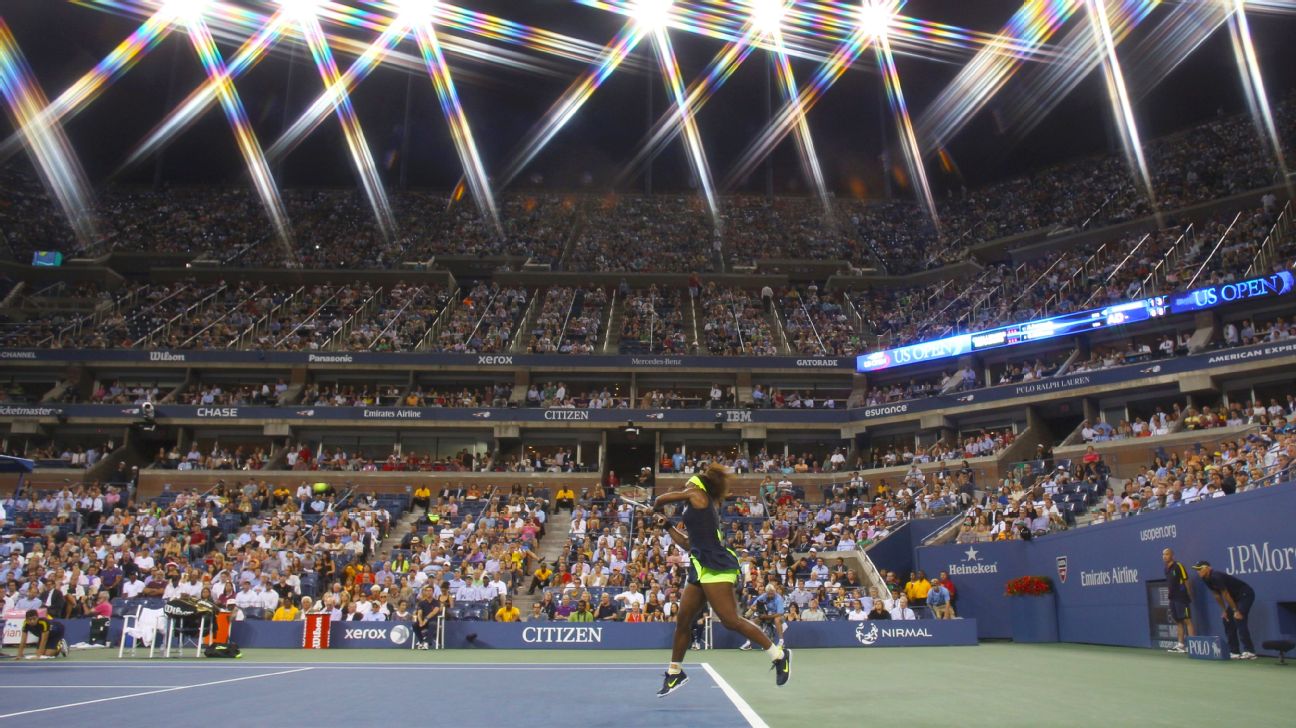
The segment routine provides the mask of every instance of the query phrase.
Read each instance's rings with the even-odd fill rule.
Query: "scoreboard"
[[[878,371],[898,366],[960,356],[980,351],[1029,343],[1155,319],[1168,315],[1195,312],[1234,302],[1289,294],[1296,285],[1296,279],[1290,271],[1281,271],[1263,277],[1217,285],[1168,296],[1158,296],[1018,323],[982,331],[957,335],[857,357],[857,371],[862,372]]]

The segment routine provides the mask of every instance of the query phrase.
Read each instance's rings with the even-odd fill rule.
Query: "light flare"
[[[276,161],[282,159],[294,149],[326,119],[335,102],[333,98],[343,95],[348,95],[383,62],[385,58],[408,34],[409,28],[405,22],[392,18],[374,41],[366,46],[364,50],[325,92],[319,95],[310,105],[267,150],[268,158]]]
[[[1108,92],[1125,156],[1137,183],[1141,186],[1150,204],[1155,208],[1156,199],[1131,101],[1125,82],[1104,0],[1086,0],[1090,28],[1101,55]]]
[[[120,167],[119,171],[139,163],[159,151],[194,123],[219,100],[218,81],[208,76],[201,85],[164,117],[130,153]],[[263,59],[271,48],[289,27],[291,19],[282,10],[275,14],[239,47],[226,66],[230,80],[240,77]]]
[[[646,36],[641,26],[634,22],[627,22],[604,48],[597,61],[570,85],[528,134],[503,170],[497,177],[497,183],[500,188],[505,187],[517,177],[570,121],[601,86],[626,60],[630,54]]]
[[[305,40],[342,128],[343,134],[360,182],[384,239],[390,241],[395,239],[397,226],[393,212],[365,134],[354,109],[350,96],[342,86],[341,76],[331,48],[316,14],[317,8],[313,0],[285,0],[282,5],[285,12],[296,20],[298,28]]]
[[[803,171],[817,195],[826,214],[831,213],[831,203],[814,141],[804,109],[801,105],[799,89],[785,45],[780,22],[769,23],[766,18],[767,36],[775,49],[771,59],[776,69],[779,82],[787,103],[795,118],[796,140]],[[781,22],[782,0],[774,0],[778,4],[780,11],[777,16]],[[758,18],[753,14],[753,27],[759,27]]]
[[[80,247],[85,248],[97,241],[98,235],[94,219],[90,188],[83,170],[58,120],[42,118],[41,112],[49,106],[48,100],[36,81],[9,26],[0,16],[0,91],[11,121],[28,152],[47,192],[58,204],[68,221]]]
[[[925,152],[941,148],[994,98],[1024,64],[1043,48],[1080,7],[1080,0],[1027,0],[997,34],[1004,40],[983,46],[916,121],[917,134],[923,139]]]
[[[160,8],[118,45],[91,70],[82,76],[41,111],[33,123],[40,124],[55,124],[69,120],[82,111],[105,90],[134,66],[144,56],[166,38],[172,28],[172,11]],[[0,145],[0,164],[23,148],[20,133],[14,133]]]
[[[1284,184],[1288,186],[1290,196],[1292,181],[1285,159],[1281,137],[1277,131],[1251,35],[1245,0],[1223,0],[1231,11],[1228,20],[1233,49],[1244,91],[1247,98],[1248,108],[1259,135],[1266,144],[1282,177]]]
[[[253,185],[281,243],[290,259],[295,257],[292,241],[292,232],[279,191],[260,144],[249,122],[242,100],[234,86],[227,66],[204,20],[198,19],[186,24],[187,32],[208,76],[215,84],[216,95],[234,134],[237,145],[243,158]]]
[[[680,69],[666,27],[662,25],[651,32],[654,48],[667,90],[674,103],[678,123],[682,131],[690,165],[697,180],[715,227],[719,229],[721,222],[718,199],[712,175],[695,118],[690,112]]]
[[[413,19],[415,36],[428,73],[433,81],[440,104],[447,121],[466,181],[481,214],[491,225],[497,236],[503,239],[504,233],[497,206],[470,124],[461,102],[449,67],[445,59],[430,11]]]
[[[879,17],[890,18],[894,13],[893,8],[887,7],[883,10],[860,14],[862,18],[868,17],[872,19],[869,24],[861,24],[862,31],[867,32],[882,27],[874,36],[874,50],[884,81],[888,99],[900,133],[900,145],[906,161],[906,166],[916,194],[939,233],[940,222],[923,161],[923,153],[918,141],[907,105],[886,27],[880,24]],[[888,0],[863,0],[867,4],[884,5]]]

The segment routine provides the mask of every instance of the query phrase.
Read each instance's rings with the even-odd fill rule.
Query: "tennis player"
[[[660,495],[654,502],[654,510],[659,511],[668,504],[683,503],[683,530],[669,525],[668,532],[673,541],[690,554],[688,582],[682,595],[676,621],[671,659],[658,698],[668,695],[688,682],[680,664],[690,644],[693,624],[703,609],[709,604],[725,628],[739,633],[765,651],[773,663],[777,685],[784,686],[790,674],[791,651],[774,644],[759,627],[739,615],[736,594],[739,571],[739,557],[724,543],[719,513],[732,480],[732,473],[723,466],[712,464],[702,474],[691,477],[683,490]],[[658,514],[658,524],[667,525],[665,517]]]

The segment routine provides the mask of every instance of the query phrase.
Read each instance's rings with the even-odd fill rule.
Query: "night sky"
[[[153,159],[136,168],[117,171],[130,150],[168,110],[201,81],[204,74],[184,36],[174,34],[66,128],[93,183],[149,184],[158,170]],[[1095,73],[1024,139],[1001,134],[993,121],[994,100],[948,147],[963,177],[946,174],[929,157],[928,169],[937,190],[981,184],[1066,159],[1111,151],[1111,116],[1100,71]],[[581,113],[530,166],[514,186],[545,189],[608,189],[645,131],[649,84],[657,113],[663,111],[666,97],[659,79],[623,69],[598,91]],[[383,67],[361,84],[353,98],[374,154],[392,186],[397,184],[407,89],[412,110],[408,186],[447,189],[459,178],[459,166],[430,79]],[[840,192],[880,196],[883,132],[893,146],[896,133],[868,52],[809,115],[828,185]],[[134,29],[139,21],[55,0],[0,0],[0,8],[48,96],[54,96]],[[567,60],[556,64],[565,74],[551,78],[451,57],[459,77],[460,91],[488,170],[501,168],[515,145],[584,66]],[[1132,88],[1145,139],[1179,129],[1221,112],[1244,111],[1229,35],[1221,28],[1156,89]],[[765,120],[765,56],[755,53],[700,114],[699,123],[714,174],[720,179]],[[286,111],[294,118],[322,88],[316,72],[300,50],[293,62],[284,51],[264,61],[236,83],[264,147],[278,137]],[[168,184],[244,184],[242,163],[223,115],[214,109],[164,152],[160,177]],[[465,6],[582,38],[601,46],[613,37],[623,18],[563,0],[462,0]],[[354,186],[352,167],[336,120],[332,116],[286,160],[279,179],[283,187]],[[1252,31],[1271,96],[1275,100],[1296,86],[1296,16],[1251,13]],[[989,32],[997,31],[1020,4],[1001,0],[911,0],[903,13]],[[955,65],[901,55],[897,62],[910,106],[917,115],[958,72]],[[775,190],[786,195],[807,192],[790,136],[773,155]],[[685,76],[693,78],[722,43],[674,31],[672,35]],[[678,141],[655,163],[654,182],[657,190],[688,188],[691,176]],[[762,169],[739,191],[760,192],[766,183]],[[1149,32],[1170,3],[1165,3],[1133,35]],[[793,63],[799,79],[810,75],[810,62]],[[642,189],[641,176],[622,184],[621,189]]]

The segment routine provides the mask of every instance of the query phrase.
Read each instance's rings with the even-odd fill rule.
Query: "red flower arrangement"
[[[1039,596],[1053,592],[1053,583],[1048,577],[1027,575],[1006,582],[1005,591],[1006,596]]]

